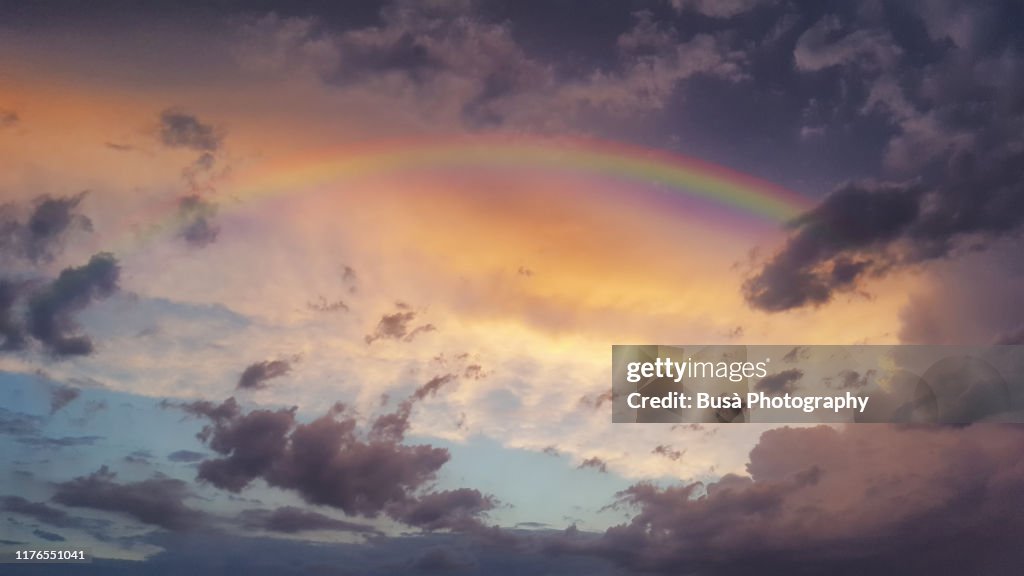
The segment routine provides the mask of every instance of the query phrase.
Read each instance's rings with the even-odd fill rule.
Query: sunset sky
[[[0,545],[86,547],[98,558],[90,567],[22,566],[24,573],[365,574],[1020,574],[1024,528],[1024,428],[992,425],[938,428],[611,424],[611,344],[1024,344],[1024,244],[1024,6],[1014,2],[824,2],[793,0],[221,2],[160,7],[126,2],[0,2],[0,455]]]

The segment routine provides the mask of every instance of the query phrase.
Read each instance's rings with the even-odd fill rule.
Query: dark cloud
[[[584,459],[577,468],[580,469],[584,469],[588,468],[593,469],[601,473],[607,473],[607,464],[597,456]]]
[[[196,194],[192,194],[179,198],[178,205],[179,236],[190,246],[196,248],[203,248],[215,242],[219,235],[220,229],[215,220],[217,211],[217,205],[205,199]]]
[[[285,506],[271,510],[255,509],[243,511],[238,517],[244,528],[291,534],[309,531],[324,530],[364,533],[378,533],[374,528],[368,526],[336,519],[314,511],[289,506]]]
[[[910,267],[985,249],[1006,238],[1018,237],[1024,218],[1024,151],[1018,138],[1024,126],[1023,83],[1024,58],[1015,34],[996,22],[1020,16],[1010,3],[995,3],[985,10],[962,8],[947,10],[928,4],[888,14],[866,12],[825,16],[803,34],[793,56],[806,78],[842,77],[847,86],[845,106],[859,106],[854,120],[858,126],[881,122],[886,139],[881,152],[881,178],[851,182],[838,186],[813,209],[791,222],[787,242],[744,283],[744,295],[751,306],[768,312],[825,304],[839,293],[861,290],[868,279]]]
[[[795,383],[803,377],[803,372],[798,369],[789,369],[763,377],[754,386],[754,391],[763,392],[769,395],[779,395],[793,392]]]
[[[167,460],[174,462],[188,463],[200,461],[207,457],[207,454],[188,450],[179,450],[171,453],[167,456]]]
[[[89,508],[123,514],[142,522],[170,530],[186,530],[200,527],[206,519],[205,513],[184,505],[184,500],[191,495],[184,481],[160,476],[137,482],[119,483],[115,481],[116,475],[105,466],[91,474],[58,484],[52,500],[65,506]]]
[[[382,339],[400,340],[407,342],[411,341],[419,334],[437,330],[432,324],[424,324],[410,329],[418,314],[406,304],[400,302],[396,304],[399,310],[391,314],[385,314],[380,320],[373,333],[365,336],[366,343],[371,344],[377,340]]]
[[[78,212],[79,206],[88,193],[82,192],[73,196],[59,197],[41,196],[35,199],[33,208],[24,221],[17,217],[17,211],[10,205],[0,208],[0,252],[28,260],[35,263],[51,261],[63,247],[68,234],[75,230],[92,231],[91,220]]]
[[[50,411],[51,415],[57,412],[80,396],[81,392],[78,388],[71,387],[71,386],[62,385],[53,387],[50,392]]]
[[[201,122],[196,116],[176,110],[171,109],[161,112],[160,119],[159,136],[161,143],[168,147],[175,148],[186,148],[200,152],[210,152],[215,151],[221,146],[221,137],[211,125]]]
[[[199,435],[221,457],[203,461],[199,467],[199,479],[236,494],[258,478],[271,486],[294,491],[308,503],[336,507],[348,515],[372,518],[382,515],[427,530],[468,528],[471,519],[489,509],[490,499],[475,491],[424,492],[450,457],[447,450],[426,445],[402,445],[413,405],[434,394],[456,377],[447,375],[434,378],[419,388],[393,413],[382,414],[373,420],[366,434],[361,434],[356,419],[339,403],[324,415],[308,423],[297,423],[294,409],[241,411],[233,397],[220,405],[202,401],[179,406],[190,413],[208,418],[211,422]],[[448,507],[446,511],[435,510],[443,503]]]
[[[964,428],[852,426],[840,431],[829,427],[769,430],[750,454],[749,476],[728,475],[714,483],[661,487],[648,483],[636,484],[619,494],[619,505],[637,510],[630,522],[608,529],[599,540],[576,542],[566,539],[554,549],[602,556],[630,570],[662,574],[748,574],[752,565],[762,574],[837,574],[843,576],[870,573],[930,574],[959,573],[1013,574],[1024,557],[1017,543],[1024,532],[1024,521],[1016,511],[1024,504],[1024,474],[1016,457],[1024,446],[1024,427],[975,424]]]
[[[448,530],[466,532],[478,530],[484,527],[479,518],[483,514],[493,509],[496,505],[495,499],[474,489],[461,488],[457,489],[430,493],[414,499],[407,499],[396,502],[388,507],[387,512],[390,517],[403,523],[429,531],[440,530]]]
[[[237,389],[243,390],[257,390],[265,388],[269,380],[283,376],[289,373],[291,369],[291,363],[286,360],[272,360],[259,362],[252,364],[245,369],[238,380]]]
[[[3,340],[0,344],[0,351],[22,350],[28,343],[24,328],[21,322],[16,318],[15,305],[25,289],[21,284],[5,280],[0,280],[0,336]]]
[[[0,505],[4,511],[22,515],[52,526],[63,527],[71,527],[76,524],[75,520],[65,511],[41,502],[32,502],[20,496],[6,496],[0,499]]]
[[[117,290],[120,268],[116,259],[111,254],[99,254],[92,257],[85,266],[64,269],[57,279],[31,297],[28,306],[28,323],[29,333],[55,355],[60,356],[90,354],[93,350],[93,342],[87,335],[73,334],[77,327],[73,316],[94,301],[108,297]]]

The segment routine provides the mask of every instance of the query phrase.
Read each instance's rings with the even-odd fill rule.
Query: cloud
[[[798,369],[789,369],[763,377],[754,386],[755,391],[763,392],[769,395],[780,395],[784,393],[790,393],[794,391],[794,384],[803,377],[803,372]]]
[[[211,152],[220,149],[222,139],[213,126],[202,122],[196,116],[177,110],[169,109],[160,113],[159,138],[162,144],[171,148],[185,148],[200,152]]]
[[[15,305],[24,289],[22,285],[8,280],[0,280],[0,335],[3,339],[0,345],[0,350],[4,351],[19,350],[28,345],[24,327],[15,314]]]
[[[78,398],[81,393],[79,389],[70,386],[62,385],[51,388],[51,396],[50,400],[51,410],[51,415],[56,413],[68,404]]]
[[[25,259],[34,263],[52,261],[56,254],[63,248],[67,235],[74,230],[92,231],[91,220],[77,211],[87,192],[82,192],[72,196],[62,197],[39,196],[35,199],[33,208],[23,223],[19,218],[13,206],[9,205],[0,207],[0,252]]]
[[[178,212],[177,216],[179,228],[178,235],[190,246],[196,248],[203,248],[215,242],[219,235],[220,229],[215,220],[217,212],[217,205],[195,194],[180,197],[178,204]]]
[[[793,55],[796,66],[799,70],[811,72],[825,69],[834,66],[853,65],[870,70],[888,69],[894,66],[903,53],[887,31],[861,28],[845,34],[838,18],[830,15],[822,18],[801,35],[794,49]]]
[[[657,445],[652,451],[653,454],[661,455],[673,461],[679,461],[685,453],[685,450],[678,450],[666,445]]]
[[[749,476],[726,475],[717,482],[664,487],[642,482],[619,493],[619,506],[637,511],[629,522],[609,528],[597,541],[582,542],[563,541],[554,549],[603,556],[627,569],[668,574],[746,574],[753,565],[763,574],[824,573],[846,575],[869,573],[933,574],[947,572],[953,564],[960,571],[1010,575],[1024,557],[1015,543],[1024,531],[1024,523],[1016,511],[1024,502],[1020,488],[1024,477],[1016,456],[1024,446],[1024,428],[977,424],[964,428],[903,428],[888,426],[851,426],[841,430],[828,427],[769,430],[750,453]],[[928,550],[927,554],[908,556],[907,550]]]
[[[339,404],[317,419],[305,424],[296,421],[294,409],[242,411],[232,397],[219,406],[203,401],[180,405],[187,412],[212,420],[199,435],[221,458],[204,460],[199,467],[199,479],[236,494],[258,478],[271,486],[294,491],[308,503],[334,507],[351,516],[374,518],[382,515],[427,530],[446,528],[456,530],[479,526],[474,518],[489,509],[493,501],[476,491],[427,492],[428,485],[450,457],[447,450],[427,445],[402,445],[413,405],[434,394],[455,377],[447,375],[435,378],[420,387],[393,413],[382,414],[373,420],[367,434],[360,434],[356,420]]]
[[[577,468],[582,469],[590,468],[602,473],[607,473],[607,465],[605,461],[600,458],[595,456],[586,459],[581,462]]]
[[[11,411],[0,406],[0,434],[19,436],[39,435],[39,426],[42,422],[42,417]]]
[[[54,281],[31,297],[28,304],[28,328],[31,335],[57,356],[80,355],[90,354],[95,346],[89,336],[73,333],[78,328],[73,316],[94,301],[106,298],[117,290],[120,271],[119,263],[111,254],[94,255],[85,266],[64,269]]]
[[[51,532],[45,531],[40,529],[36,529],[32,531],[34,535],[44,540],[52,542],[61,542],[66,541],[66,538],[58,534]]]
[[[411,325],[417,317],[417,311],[407,309],[406,305],[400,303],[399,310],[391,314],[386,314],[381,318],[372,334],[368,334],[364,338],[367,344],[371,344],[376,341],[382,339],[398,340],[407,342],[411,341],[419,334],[437,330],[433,324],[423,324],[410,329]]]
[[[984,157],[973,153],[962,153],[951,158],[944,171],[944,178],[930,186],[915,182],[907,184],[855,183],[845,185],[829,195],[817,206],[791,223],[793,231],[782,248],[753,276],[744,283],[744,296],[753,307],[768,311],[778,311],[826,303],[839,291],[850,291],[867,275],[881,275],[893,269],[951,256],[961,241],[970,236],[976,248],[1018,230],[1024,219],[1024,187],[1021,170],[1024,165],[1024,151],[1002,153],[994,151]]]
[[[318,300],[307,303],[307,307],[311,310],[318,312],[336,312],[341,311],[346,312],[350,310],[348,305],[342,300],[328,301],[321,295]]]
[[[46,524],[59,527],[71,527],[76,525],[75,520],[65,511],[41,502],[32,502],[22,497],[8,495],[0,499],[0,505],[4,511],[29,517]]]
[[[378,533],[372,527],[356,523],[335,519],[320,513],[290,506],[284,506],[272,510],[254,509],[242,511],[239,515],[239,519],[244,528],[291,534],[310,531],[323,530],[364,533]]]
[[[291,363],[286,360],[272,360],[259,362],[252,364],[245,369],[238,380],[236,389],[257,390],[265,388],[269,380],[283,376],[289,373],[291,369]]]
[[[57,484],[53,500],[66,506],[90,508],[127,515],[141,522],[174,531],[194,529],[201,526],[206,518],[205,513],[184,505],[184,500],[191,495],[184,481],[160,476],[137,482],[119,483],[115,481],[117,475],[104,466],[91,474]]]
[[[396,502],[388,507],[387,512],[390,517],[405,524],[429,531],[442,530],[449,530],[461,532],[470,532],[484,528],[479,518],[483,514],[493,509],[496,505],[495,499],[474,489],[462,488],[430,493],[415,499],[407,499]]]
[[[208,455],[205,453],[187,450],[180,450],[170,453],[167,457],[168,460],[174,462],[190,463],[199,461],[205,459]]]
[[[87,436],[68,436],[58,437],[26,436],[17,438],[17,442],[28,445],[40,448],[57,448],[89,446],[104,438],[101,436],[89,435]]]

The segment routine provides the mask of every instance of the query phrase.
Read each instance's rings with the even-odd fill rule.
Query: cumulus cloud
[[[160,476],[137,482],[118,483],[115,474],[104,466],[91,474],[57,484],[53,500],[66,506],[89,508],[122,514],[144,523],[175,531],[201,527],[207,516],[201,511],[188,507],[183,501],[191,495],[184,481]]]
[[[283,376],[287,374],[291,371],[291,361],[281,359],[258,362],[250,365],[244,370],[239,379],[236,387],[237,389],[256,390],[265,388],[269,380]]]
[[[210,419],[211,423],[199,435],[221,457],[203,461],[199,467],[198,478],[225,490],[239,492],[259,477],[271,486],[294,491],[308,503],[338,508],[348,515],[375,518],[382,514],[395,520],[427,530],[445,529],[460,530],[481,527],[479,516],[494,506],[493,500],[474,490],[430,492],[426,488],[450,457],[447,450],[427,445],[402,445],[413,404],[434,394],[455,377],[448,375],[433,379],[419,388],[393,413],[382,414],[373,420],[366,434],[360,433],[357,421],[341,404],[336,405],[324,415],[308,423],[297,422],[294,409],[241,411],[233,397],[219,405],[203,401],[181,405],[185,411]]]

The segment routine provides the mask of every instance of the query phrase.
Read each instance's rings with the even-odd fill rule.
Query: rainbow
[[[540,173],[544,171],[626,181],[657,186],[685,197],[700,199],[758,218],[779,223],[787,222],[812,207],[810,199],[772,183],[711,163],[665,151],[591,138],[512,135],[487,135],[420,138],[368,141],[268,164],[247,172],[230,184],[228,195],[242,205],[263,199],[304,193],[362,179],[422,170],[490,169]],[[175,222],[169,221],[157,228],[173,228]]]

